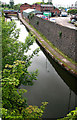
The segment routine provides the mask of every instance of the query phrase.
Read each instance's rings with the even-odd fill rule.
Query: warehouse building
[[[23,10],[30,9],[35,9],[41,12],[48,12],[53,13],[57,15],[61,14],[60,13],[59,9],[54,6],[50,4],[40,4],[40,5],[36,3],[32,5],[30,5],[26,3],[24,5],[23,3],[20,7],[20,11],[22,14]]]

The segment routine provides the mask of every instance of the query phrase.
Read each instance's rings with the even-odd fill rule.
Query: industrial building
[[[61,14],[60,13],[59,9],[54,6],[51,4],[40,4],[40,5],[36,3],[32,5],[30,5],[26,3],[25,3],[20,6],[20,11],[22,14],[23,10],[30,9],[35,9],[43,13],[44,12],[48,12],[53,13],[57,15]]]

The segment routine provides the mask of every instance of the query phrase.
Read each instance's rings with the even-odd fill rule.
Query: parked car
[[[73,24],[77,21],[74,19],[72,19],[71,22]]]
[[[77,14],[73,15],[71,15],[70,20],[75,19],[77,22]]]
[[[67,12],[61,12],[60,16],[63,17],[67,17]]]

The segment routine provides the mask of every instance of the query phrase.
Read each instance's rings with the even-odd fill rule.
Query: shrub
[[[62,36],[62,32],[60,30],[59,35],[60,39]]]
[[[36,24],[39,25],[39,21],[36,21]]]
[[[73,14],[77,14],[77,9],[71,9],[73,10],[68,10],[68,13]]]
[[[77,106],[76,109],[67,114],[67,116],[63,118],[59,119],[56,120],[77,120]]]
[[[32,19],[34,16],[33,12],[32,14],[29,14],[28,19]]]

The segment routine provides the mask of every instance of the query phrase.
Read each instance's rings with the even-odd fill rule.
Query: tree
[[[1,7],[5,7],[4,3],[3,5],[2,3]]]
[[[30,67],[30,62],[27,62],[18,60],[14,62],[13,65],[6,64],[5,69],[3,71],[3,78],[8,78],[12,79],[14,76],[14,78],[19,80],[19,83],[17,87],[22,84],[25,85],[33,85],[33,80],[37,80],[38,70],[35,71],[30,73],[28,70],[29,65]]]
[[[66,116],[66,117],[58,119],[56,120],[77,120],[77,108],[76,106],[75,110],[70,111]]]
[[[4,18],[3,17],[2,24],[2,36],[3,34],[2,42],[3,42],[2,46],[2,50],[3,56],[2,54],[3,60],[4,62],[2,63],[3,67],[2,72],[3,77],[2,78],[2,118],[3,120],[7,119],[11,120],[14,119],[12,120],[20,119],[18,120],[31,119],[40,119],[43,114],[45,107],[48,103],[49,102],[45,102],[41,103],[43,104],[40,108],[37,106],[27,105],[26,97],[25,99],[23,96],[23,94],[28,91],[24,90],[26,89],[21,89],[18,87],[21,83],[26,85],[26,83],[32,83],[32,80],[36,79],[37,75],[37,72],[28,73],[28,67],[29,67],[31,63],[31,60],[35,54],[36,56],[39,50],[39,49],[33,51],[32,55],[28,56],[23,54],[25,53],[23,52],[27,52],[29,49],[30,45],[32,45],[34,41],[34,36],[29,35],[25,41],[25,43],[19,42],[18,39],[19,35],[19,31],[20,30],[16,29],[16,23],[15,25],[14,21],[10,22],[5,22]]]
[[[77,14],[77,9],[72,9],[67,11],[69,12],[67,13],[73,14]]]
[[[47,3],[43,2],[35,2],[38,4],[51,4],[52,6],[52,2],[45,2]]]
[[[19,32],[21,30],[17,29],[16,30],[16,25],[14,21],[10,22],[12,21],[8,22],[3,22],[5,21],[3,17],[2,22],[2,37],[3,35],[2,40],[2,64],[3,68],[2,66],[3,70],[6,64],[12,65],[14,61],[19,60],[25,61],[26,63],[30,65],[31,63],[31,57],[32,59],[35,54],[36,56],[39,51],[39,48],[38,48],[35,50],[34,50],[33,54],[29,56],[25,55],[24,56],[24,52],[28,52],[28,51],[30,47],[33,43],[35,39],[33,35],[32,37],[29,33],[29,36],[25,39],[25,43],[23,43],[19,41],[18,42]]]
[[[5,77],[12,76],[10,77],[17,76],[14,78],[16,78],[20,80],[19,85],[21,85],[21,83],[25,85],[32,85],[33,83],[32,81],[37,79],[37,74],[38,74],[37,70],[31,73],[28,72],[28,68],[31,64],[31,59],[35,56],[33,55],[37,55],[39,51],[39,48],[36,49],[36,51],[35,49],[31,55],[28,55],[30,56],[24,54],[24,52],[28,52],[28,51],[30,47],[33,43],[35,39],[34,36],[29,35],[25,40],[25,43],[23,43],[19,41],[18,42],[19,33],[19,29],[16,29],[16,25],[14,21],[10,22],[4,22],[4,20],[3,18],[2,25],[2,37],[3,35],[2,40],[2,64],[3,74],[3,78]],[[5,69],[5,65],[7,66]],[[13,67],[10,67],[11,66]],[[18,78],[17,77],[18,75]]]
[[[20,10],[20,5],[22,4],[16,4],[18,5],[14,5],[14,10]]]
[[[17,86],[19,84],[19,80],[14,78],[14,77],[10,78],[6,78],[2,79],[2,117],[4,120],[7,119],[11,120],[11,119],[15,120],[18,119],[22,120],[27,119],[33,119],[31,118],[36,119],[40,119],[44,112],[45,108],[45,106],[49,103],[47,102],[43,102],[41,103],[44,105],[40,106],[40,109],[38,106],[34,106],[30,105],[28,106],[26,102],[26,98],[22,97],[23,93],[28,92],[24,89],[19,89],[14,86]]]
[[[10,0],[10,5],[13,10],[14,4],[14,0]]]

